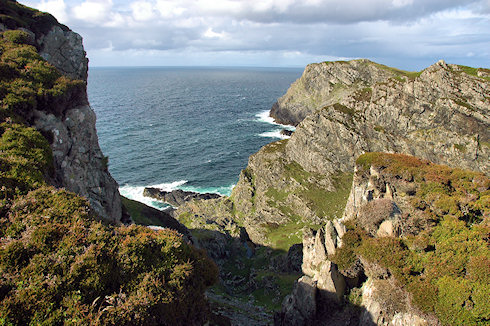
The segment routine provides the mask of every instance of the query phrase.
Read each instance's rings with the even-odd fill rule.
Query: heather
[[[50,135],[43,135],[29,126],[34,110],[60,115],[68,102],[84,91],[84,82],[70,79],[63,76],[40,56],[32,43],[32,35],[22,30],[9,30],[0,34],[0,296],[0,325],[136,325],[185,325],[200,324],[207,319],[208,307],[203,291],[216,281],[217,269],[204,252],[188,244],[180,234],[170,229],[155,231],[143,226],[110,225],[95,215],[86,199],[63,189],[57,189],[49,185],[53,175],[53,156],[49,143]],[[3,22],[17,24],[43,16],[9,1],[6,6],[22,16],[1,17]]]

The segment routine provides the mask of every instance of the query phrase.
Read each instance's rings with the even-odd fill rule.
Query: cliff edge
[[[287,246],[301,239],[300,229],[304,226],[317,226],[329,219],[341,217],[347,199],[356,158],[363,153],[375,151],[413,155],[436,163],[489,173],[490,137],[490,113],[488,69],[479,69],[450,64],[440,61],[418,73],[410,73],[387,67],[365,60],[357,60],[350,62],[336,62],[309,65],[300,79],[291,86],[287,93],[271,111],[273,116],[279,112],[300,118],[288,122],[298,125],[290,140],[283,140],[268,145],[250,157],[247,168],[243,170],[231,197],[253,241],[275,246],[280,235],[286,232],[288,236],[280,240]]]
[[[9,30],[18,30],[27,34],[25,43],[34,46],[41,57],[56,68],[64,76],[70,80],[80,81],[76,86],[72,88],[62,96],[49,98],[45,96],[30,110],[26,110],[20,114],[27,123],[41,132],[49,141],[53,153],[54,173],[49,176],[49,180],[52,185],[65,188],[87,198],[93,208],[100,217],[113,222],[129,222],[129,217],[123,217],[118,185],[107,170],[107,159],[100,150],[95,125],[96,117],[88,102],[86,89],[88,62],[83,46],[81,36],[72,31],[67,27],[58,23],[53,16],[30,9],[11,0],[2,0],[0,8],[0,33]]]

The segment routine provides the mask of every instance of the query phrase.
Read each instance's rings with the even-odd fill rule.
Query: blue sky
[[[420,70],[441,59],[448,62],[488,68],[490,64],[490,0],[259,0],[42,0],[19,0],[24,4],[51,13],[60,21],[82,35],[91,66],[291,66],[302,67],[309,63],[330,60],[347,60],[357,58],[366,58],[385,64],[408,70]]]

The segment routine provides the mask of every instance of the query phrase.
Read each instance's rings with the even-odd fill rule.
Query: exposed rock
[[[325,247],[325,237],[323,229],[319,229],[316,233],[310,229],[304,229],[303,246],[303,259],[302,270],[305,275],[311,277],[316,283],[322,302],[326,303],[335,304],[341,302],[345,289],[346,285],[344,277],[338,270],[337,266],[327,259],[327,251]]]
[[[70,30],[63,29],[61,26],[53,26],[47,34],[43,34],[36,40],[40,48],[40,55],[54,66],[65,75],[71,78],[86,81],[87,79],[88,63],[82,42],[82,37],[78,34]]]
[[[280,133],[282,135],[286,136],[290,136],[294,133],[292,132],[294,131],[286,129],[282,129]]]
[[[334,255],[336,250],[337,244],[338,235],[336,229],[331,221],[327,221],[326,225],[325,226],[325,247],[328,255]]]
[[[286,297],[283,303],[281,313],[277,314],[274,319],[274,325],[279,326],[297,326],[308,325],[313,319],[316,313],[316,297],[317,295],[316,282],[308,276],[302,276],[296,283],[291,294]]]
[[[185,191],[178,189],[169,192],[157,188],[145,187],[142,195],[149,197],[159,200],[163,201],[175,207],[181,206],[183,204],[188,201],[195,200],[206,200],[220,198],[221,195],[213,193],[203,193],[205,194],[195,192]]]
[[[438,325],[438,322],[430,319],[425,319],[410,307],[409,297],[404,290],[393,283],[393,279],[377,280],[370,279],[362,286],[362,305],[364,309],[360,317],[360,325],[363,325],[374,322],[375,325],[401,325],[412,325],[416,326],[429,325]]]
[[[275,103],[271,110],[271,116],[275,118],[276,122],[283,124],[297,125],[308,115],[314,112],[318,109],[324,106],[335,103],[336,100],[354,92],[356,90],[387,79],[396,75],[387,67],[373,63],[364,59],[347,62],[327,62],[307,65],[300,79],[293,83],[286,94]]]
[[[303,260],[303,245],[301,244],[295,244],[289,248],[287,255],[286,267],[286,271],[295,272],[301,272],[302,270],[301,268]]]
[[[85,55],[81,37],[67,27],[58,23],[52,15],[42,13],[34,15],[28,19],[6,19],[0,29],[20,29],[28,33],[41,56],[54,66],[64,75],[72,79],[82,80],[80,86],[68,91],[63,97],[57,99],[51,103],[42,103],[25,119],[44,134],[51,143],[54,157],[54,176],[50,181],[55,187],[63,187],[87,198],[97,215],[102,218],[116,223],[129,222],[128,216],[122,216],[121,200],[118,190],[118,185],[107,170],[108,159],[102,153],[99,146],[95,126],[95,114],[89,105],[86,92],[87,70],[88,60]],[[20,14],[9,12],[13,15]]]
[[[488,80],[467,74],[459,66],[439,62],[418,73],[408,73],[374,63],[367,60],[356,60],[349,62],[324,63],[309,65],[301,78],[292,85],[285,96],[278,101],[270,113],[280,122],[298,125],[291,138],[267,145],[251,157],[232,194],[237,209],[244,217],[244,223],[255,243],[269,244],[268,233],[273,226],[279,227],[294,222],[298,224],[298,229],[307,224],[322,224],[329,220],[342,215],[346,196],[335,200],[339,207],[335,209],[323,206],[327,198],[341,194],[351,188],[343,182],[353,171],[356,158],[363,153],[375,151],[410,154],[438,163],[489,173],[490,137],[490,103],[487,98],[490,91]],[[386,188],[381,191],[385,199],[391,199],[393,189]],[[355,207],[360,197],[354,195],[351,207]],[[372,182],[365,187],[377,187],[374,174]],[[365,189],[355,189],[361,193],[366,194]],[[397,233],[397,227],[394,223],[393,232]]]

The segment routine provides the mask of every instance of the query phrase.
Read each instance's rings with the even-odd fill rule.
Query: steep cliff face
[[[87,198],[98,216],[113,222],[127,222],[127,218],[123,218],[117,182],[112,178],[107,169],[107,159],[100,150],[95,127],[95,114],[89,105],[86,90],[88,60],[85,55],[81,37],[65,26],[58,23],[51,15],[38,12],[22,6],[13,1],[3,0],[0,12],[3,16],[0,22],[0,31],[9,30],[20,30],[26,32],[29,37],[28,43],[35,46],[41,56],[60,71],[67,78],[81,81],[78,86],[67,92],[64,96],[40,102],[35,109],[25,113],[24,118],[50,140],[54,161],[54,175],[50,176],[50,181],[54,186],[63,187]]]
[[[369,153],[360,157],[357,161],[352,188],[343,218],[329,222],[317,231],[305,230],[303,240],[303,275],[295,288],[303,288],[308,284],[314,303],[298,300],[296,290],[284,301],[282,313],[276,317],[277,325],[308,325],[304,320],[313,321],[319,325],[330,325],[328,319],[333,319],[349,325],[475,325],[488,320],[489,309],[484,298],[489,296],[489,279],[478,276],[488,272],[488,253],[487,239],[490,208],[488,201],[489,179],[484,174],[449,168],[410,156],[378,153]],[[357,306],[357,317],[353,318],[352,306]],[[290,311],[300,312],[288,317]]]
[[[278,102],[290,105],[276,106],[271,112],[272,116],[281,112],[289,116],[297,115],[306,118],[293,120],[298,126],[290,139],[268,145],[250,157],[249,162],[232,194],[238,211],[242,213],[245,222],[253,239],[263,243],[274,243],[274,232],[280,233],[289,232],[290,241],[297,238],[298,229],[305,225],[317,225],[335,217],[341,217],[350,188],[350,182],[356,157],[366,152],[373,151],[410,154],[441,164],[486,172],[490,172],[489,157],[490,122],[489,81],[485,70],[447,64],[441,61],[418,73],[408,73],[376,64],[366,60],[357,60],[352,62],[325,63],[308,66],[303,75]]]
[[[298,125],[305,117],[323,107],[334,103],[358,90],[389,78],[407,74],[401,71],[385,66],[377,64],[365,59],[360,60],[316,63],[308,65],[300,78],[292,84],[285,95],[278,99],[272,108],[270,114],[276,121],[282,124]]]

